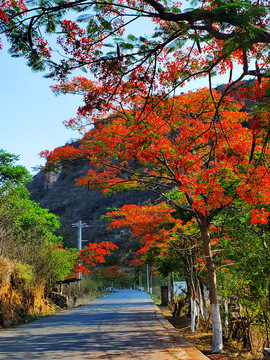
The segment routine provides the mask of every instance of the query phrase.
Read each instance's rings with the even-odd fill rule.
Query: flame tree
[[[265,223],[268,215],[261,206],[270,202],[269,186],[270,176],[268,167],[269,155],[269,147],[266,140],[268,131],[268,114],[266,109],[263,115],[255,117],[243,110],[243,104],[234,97],[225,96],[213,90],[203,89],[197,92],[179,95],[169,100],[160,101],[158,106],[138,122],[137,114],[145,100],[132,101],[133,111],[120,111],[106,120],[97,120],[94,128],[86,134],[78,147],[68,145],[50,152],[45,151],[43,155],[47,157],[48,166],[78,158],[87,158],[96,169],[90,169],[86,175],[77,180],[77,185],[87,185],[94,190],[103,189],[104,193],[126,189],[150,189],[162,195],[174,209],[188,211],[196,221],[199,229],[207,268],[211,307],[213,330],[212,351],[222,351],[222,334],[215,269],[211,245],[211,233],[210,228],[213,221],[225,209],[235,202],[240,200],[254,205],[251,215],[251,223]],[[249,123],[248,127],[242,125]]]

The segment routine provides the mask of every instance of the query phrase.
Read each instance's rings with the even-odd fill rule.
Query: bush
[[[82,278],[80,287],[80,291],[81,293],[86,295],[90,295],[94,293],[101,292],[103,288],[101,280],[97,280],[97,279],[94,280],[89,277],[86,276]]]
[[[23,280],[24,283],[26,288],[29,288],[31,284],[33,284],[35,280],[35,277],[34,272],[32,266],[25,264],[17,263],[15,269],[17,276],[19,279]]]

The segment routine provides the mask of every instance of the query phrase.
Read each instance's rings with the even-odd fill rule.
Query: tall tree
[[[216,91],[204,89],[195,93],[184,94],[162,102],[137,124],[137,115],[144,100],[135,102],[133,112],[129,111],[112,117],[103,122],[97,121],[96,127],[86,134],[79,147],[68,146],[56,149],[52,153],[46,152],[49,166],[62,161],[83,157],[88,158],[97,170],[90,169],[85,176],[77,180],[77,185],[86,185],[94,189],[102,189],[105,193],[127,189],[151,189],[161,194],[173,208],[190,212],[196,221],[200,232],[208,274],[213,328],[213,339],[212,350],[218,352],[222,350],[222,334],[215,269],[211,245],[210,226],[219,213],[239,199],[252,204],[257,208],[253,210],[251,219],[253,223],[265,221],[266,212],[261,208],[261,204],[270,203],[269,187],[270,183],[270,176],[268,167],[269,147],[265,140],[265,133],[269,128],[256,129],[257,119],[247,128],[241,124],[251,121],[252,115],[243,111],[243,104]],[[256,141],[254,146],[254,134],[256,134]],[[219,102],[218,112],[216,106]]]

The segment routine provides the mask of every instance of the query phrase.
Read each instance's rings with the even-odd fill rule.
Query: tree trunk
[[[169,278],[170,299],[170,303],[173,304],[174,304],[175,300],[174,291],[174,278],[173,273],[170,273]]]
[[[191,327],[191,331],[194,332],[198,326],[201,318],[205,319],[203,305],[203,297],[204,295],[201,290],[200,282],[197,274],[195,270],[194,272],[194,261],[193,256],[190,252],[190,255],[188,259],[188,267],[189,271],[188,273],[189,277],[187,280],[188,285],[189,283],[190,299],[190,307]]]
[[[229,336],[229,322],[228,315],[229,317],[228,302],[228,298],[226,297],[223,298],[224,313],[225,317],[224,322],[224,335],[227,339]]]
[[[201,225],[201,232],[204,250],[204,254],[206,259],[207,271],[208,275],[209,295],[210,302],[211,308],[211,315],[213,335],[212,342],[212,352],[217,353],[221,353],[223,349],[223,343],[222,326],[219,306],[218,299],[218,294],[217,287],[216,274],[213,257],[210,244],[209,224],[205,225],[206,226]]]
[[[194,333],[196,328],[196,300],[191,296],[190,300],[191,316],[191,323],[190,328],[191,326],[191,332]]]
[[[192,270],[191,269],[190,273],[191,295],[190,298],[190,303],[191,321],[191,332],[195,332],[196,328],[197,307],[197,296],[196,291],[193,280],[192,275]],[[192,267],[190,268],[192,269]]]
[[[203,317],[205,322],[207,322],[208,318],[207,310],[206,297],[206,287],[205,285],[200,283],[202,298],[203,305],[202,303],[203,309]]]

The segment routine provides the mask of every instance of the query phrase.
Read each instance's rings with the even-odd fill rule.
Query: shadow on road
[[[76,309],[57,314],[11,330],[0,332],[0,359],[16,359],[91,359],[107,358],[106,354],[133,354],[141,351],[148,352],[160,350],[167,352],[171,349],[173,340],[162,328],[154,310],[153,304],[149,299],[148,295],[138,292],[120,292],[94,302],[89,305],[82,306]],[[125,357],[129,359],[134,357]]]

